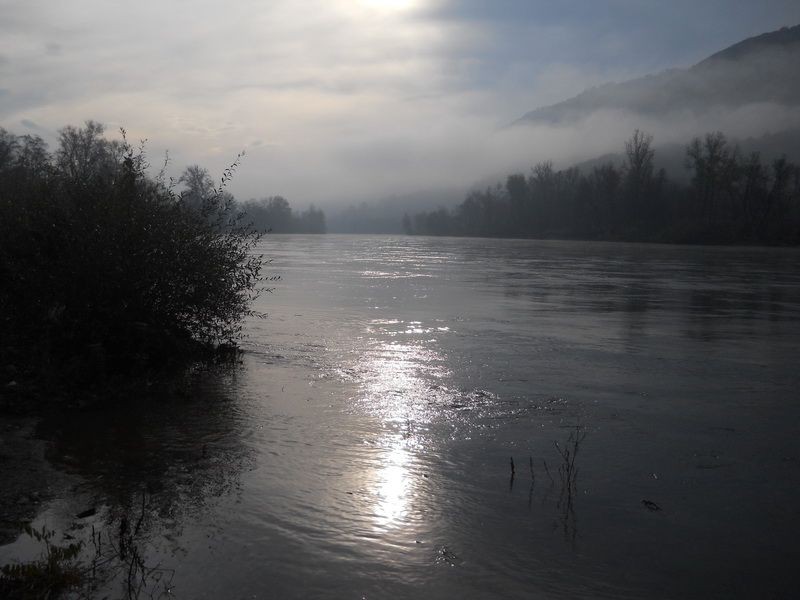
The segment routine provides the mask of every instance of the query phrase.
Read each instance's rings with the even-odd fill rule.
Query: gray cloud
[[[37,131],[41,131],[43,128],[39,125],[33,121],[28,119],[21,119],[20,124],[25,128]]]
[[[152,157],[169,147],[175,169],[197,162],[218,173],[246,146],[249,152],[230,189],[242,197],[282,193],[294,201],[324,203],[332,194],[346,199],[400,193],[434,185],[467,184],[482,175],[505,170],[504,165],[568,153],[570,142],[588,148],[580,133],[594,132],[609,145],[633,124],[609,115],[570,131],[545,130],[521,140],[497,129],[537,106],[552,103],[608,80],[622,80],[672,65],[686,65],[748,35],[800,21],[800,9],[794,1],[767,0],[757,5],[743,0],[649,3],[630,0],[553,2],[512,0],[412,0],[406,9],[383,8],[370,0],[244,1],[180,0],[168,3],[151,0],[125,4],[88,0],[57,4],[46,0],[6,0],[0,7],[0,74],[6,92],[0,105],[0,126],[12,129],[24,120],[50,131],[91,118],[106,122],[110,131],[124,124],[132,139],[148,138]],[[625,130],[611,131],[611,122]]]

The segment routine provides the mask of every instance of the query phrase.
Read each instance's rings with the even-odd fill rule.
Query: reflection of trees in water
[[[747,333],[761,330],[759,323],[765,319],[770,323],[778,323],[787,320],[797,319],[800,300],[797,293],[791,294],[789,290],[775,285],[760,285],[755,281],[752,286],[731,287],[721,286],[716,287],[704,286],[689,290],[686,333],[689,337],[706,341],[719,339],[729,329],[731,324],[736,324]]]
[[[90,536],[95,555],[111,579],[122,582],[128,597],[154,593],[152,586],[158,584],[162,593],[167,582],[160,566],[147,563],[148,548],[154,547],[160,535],[173,541],[179,537],[186,522],[197,519],[213,502],[235,490],[251,456],[243,438],[242,415],[234,394],[235,372],[227,370],[195,373],[162,389],[127,395],[109,407],[60,417],[42,424],[41,434],[52,443],[47,457],[57,466],[80,476],[84,483],[79,487],[78,494],[89,496],[103,524]]]
[[[793,256],[780,251],[760,253],[756,251],[732,254],[724,249],[692,249],[627,246],[614,247],[620,254],[602,254],[611,248],[598,244],[594,248],[597,254],[592,256],[578,256],[565,247],[549,258],[546,254],[526,272],[510,268],[503,273],[503,295],[512,298],[527,298],[536,312],[619,314],[626,337],[634,340],[643,333],[659,314],[676,319],[676,330],[682,329],[685,336],[704,340],[717,339],[732,325],[744,333],[757,329],[764,320],[774,323],[800,319],[800,287]],[[540,250],[546,253],[549,247],[543,246]]]

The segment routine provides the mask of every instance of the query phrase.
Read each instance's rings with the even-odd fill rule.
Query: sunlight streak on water
[[[358,370],[363,373],[363,386],[360,404],[369,412],[380,417],[383,422],[395,426],[424,425],[433,416],[428,403],[432,383],[446,376],[445,359],[434,345],[435,339],[412,341],[376,341],[374,347],[366,350]],[[407,323],[400,323],[396,326],[406,333],[416,333],[413,329],[423,329],[428,332],[428,328],[414,328],[409,331]]]
[[[400,438],[392,441],[393,446],[384,457],[378,471],[378,487],[375,507],[376,527],[381,530],[399,526],[408,513],[410,499],[412,495],[410,471],[414,461],[414,456],[407,440]]]
[[[431,395],[431,382],[442,378],[447,374],[444,358],[435,346],[436,340],[428,337],[437,328],[424,326],[420,321],[403,321],[395,319],[375,320],[368,325],[367,331],[376,336],[364,352],[359,370],[364,374],[359,404],[368,412],[378,417],[384,429],[389,432],[381,443],[386,449],[377,465],[374,513],[378,530],[400,527],[407,520],[415,493],[415,478],[411,474],[419,467],[420,457],[426,450],[421,434],[436,414],[429,402]]]

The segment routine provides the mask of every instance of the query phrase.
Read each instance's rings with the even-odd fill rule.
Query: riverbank
[[[3,484],[0,488],[0,545],[9,544],[21,534],[23,524],[30,523],[47,502],[62,496],[69,487],[71,482],[70,476],[54,468],[46,458],[47,442],[37,437],[36,431],[39,419],[31,417],[10,416],[6,414],[0,414],[0,473]]]

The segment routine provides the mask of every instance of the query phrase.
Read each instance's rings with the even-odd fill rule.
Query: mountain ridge
[[[797,66],[800,62],[800,24],[748,38],[715,53],[686,69],[675,68],[618,83],[608,83],[592,88],[564,101],[532,110],[513,122],[512,126],[539,124],[556,125],[577,121],[599,110],[618,110],[646,116],[663,115],[685,111],[699,112],[720,106],[735,107],[761,103],[771,103],[788,106],[800,106],[800,79]]]

